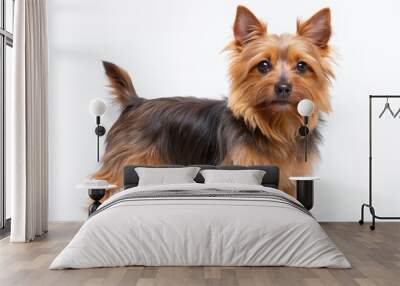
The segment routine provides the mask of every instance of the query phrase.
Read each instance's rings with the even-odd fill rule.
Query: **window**
[[[11,92],[11,83],[12,59],[13,35],[14,9],[14,0],[0,0],[0,236],[9,231],[10,219],[10,196],[5,187],[5,103],[6,95]]]

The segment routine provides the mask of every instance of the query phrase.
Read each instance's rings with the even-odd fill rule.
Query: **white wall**
[[[50,220],[83,220],[86,216],[86,192],[78,190],[74,187],[97,167],[95,153],[94,119],[88,114],[88,102],[95,97],[109,98],[100,60],[104,59],[115,62],[129,71],[139,94],[147,98],[170,96],[193,96],[217,98],[228,91],[226,54],[220,52],[232,37],[231,30],[237,4],[244,4],[254,11],[256,15],[269,23],[269,30],[276,33],[295,32],[296,17],[307,18],[322,7],[328,6],[332,9],[334,34],[331,42],[337,49],[336,79],[332,89],[333,112],[328,118],[324,132],[325,142],[322,147],[322,161],[317,172],[323,179],[316,185],[316,200],[313,212],[320,221],[339,220],[351,221],[358,220],[360,204],[368,199],[368,95],[372,93],[400,93],[400,34],[399,1],[317,1],[313,0],[247,1],[164,1],[49,0],[50,90],[49,100],[50,128]],[[400,119],[377,121],[377,143],[376,190],[375,195],[378,212],[382,215],[396,214],[400,197],[398,169],[400,160],[398,149]],[[114,106],[105,115],[105,126],[109,127],[118,115],[118,108]],[[383,108],[383,102],[378,105],[378,109]],[[400,100],[395,107],[400,107]]]

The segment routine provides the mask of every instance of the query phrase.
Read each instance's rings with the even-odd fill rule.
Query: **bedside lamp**
[[[97,98],[93,100],[92,100],[89,105],[89,109],[91,114],[96,117],[96,123],[97,127],[95,129],[95,133],[97,136],[97,162],[99,162],[99,137],[104,135],[106,133],[106,129],[102,126],[100,124],[100,119],[101,117],[105,112],[107,108],[105,103],[102,99]]]
[[[297,108],[298,112],[304,119],[304,125],[299,128],[299,134],[304,137],[305,137],[305,152],[304,154],[305,162],[307,162],[308,144],[308,133],[309,135],[308,120],[309,116],[313,113],[314,109],[314,105],[312,101],[308,99],[302,99],[298,104]]]
[[[296,198],[307,210],[311,210],[313,208],[314,200],[314,181],[319,179],[319,177],[290,177],[289,179],[296,182]],[[299,114],[303,117],[303,124],[298,131],[301,136],[305,138],[305,147],[304,154],[305,162],[307,162],[308,146],[308,137],[309,131],[308,124],[309,116],[313,115],[314,109],[314,105],[312,101],[308,99],[303,99],[298,103],[297,110]]]

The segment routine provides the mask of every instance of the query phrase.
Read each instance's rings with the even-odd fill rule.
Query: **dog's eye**
[[[303,62],[305,61],[301,61],[299,62],[298,62],[296,66],[296,70],[300,73],[303,73],[307,71],[308,67],[307,63]]]
[[[258,62],[257,68],[260,73],[264,73],[264,74],[268,72],[272,69],[272,65],[269,61],[265,60],[264,60],[259,63]]]

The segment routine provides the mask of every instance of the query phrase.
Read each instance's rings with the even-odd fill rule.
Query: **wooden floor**
[[[52,223],[48,234],[32,243],[26,244],[10,244],[7,238],[0,241],[0,286],[37,285],[67,286],[84,285],[135,285],[139,286],[162,285],[172,286],[187,285],[225,285],[229,286],[240,285],[250,286],[273,285],[377,285],[389,286],[393,285],[400,286],[400,223],[379,223],[374,233],[368,229],[368,225],[361,226],[356,223],[322,223],[323,227],[344,253],[352,264],[353,268],[348,270],[332,269],[311,269],[280,267],[132,267],[77,270],[48,270],[48,266],[54,258],[58,254],[80,227],[80,223]]]

